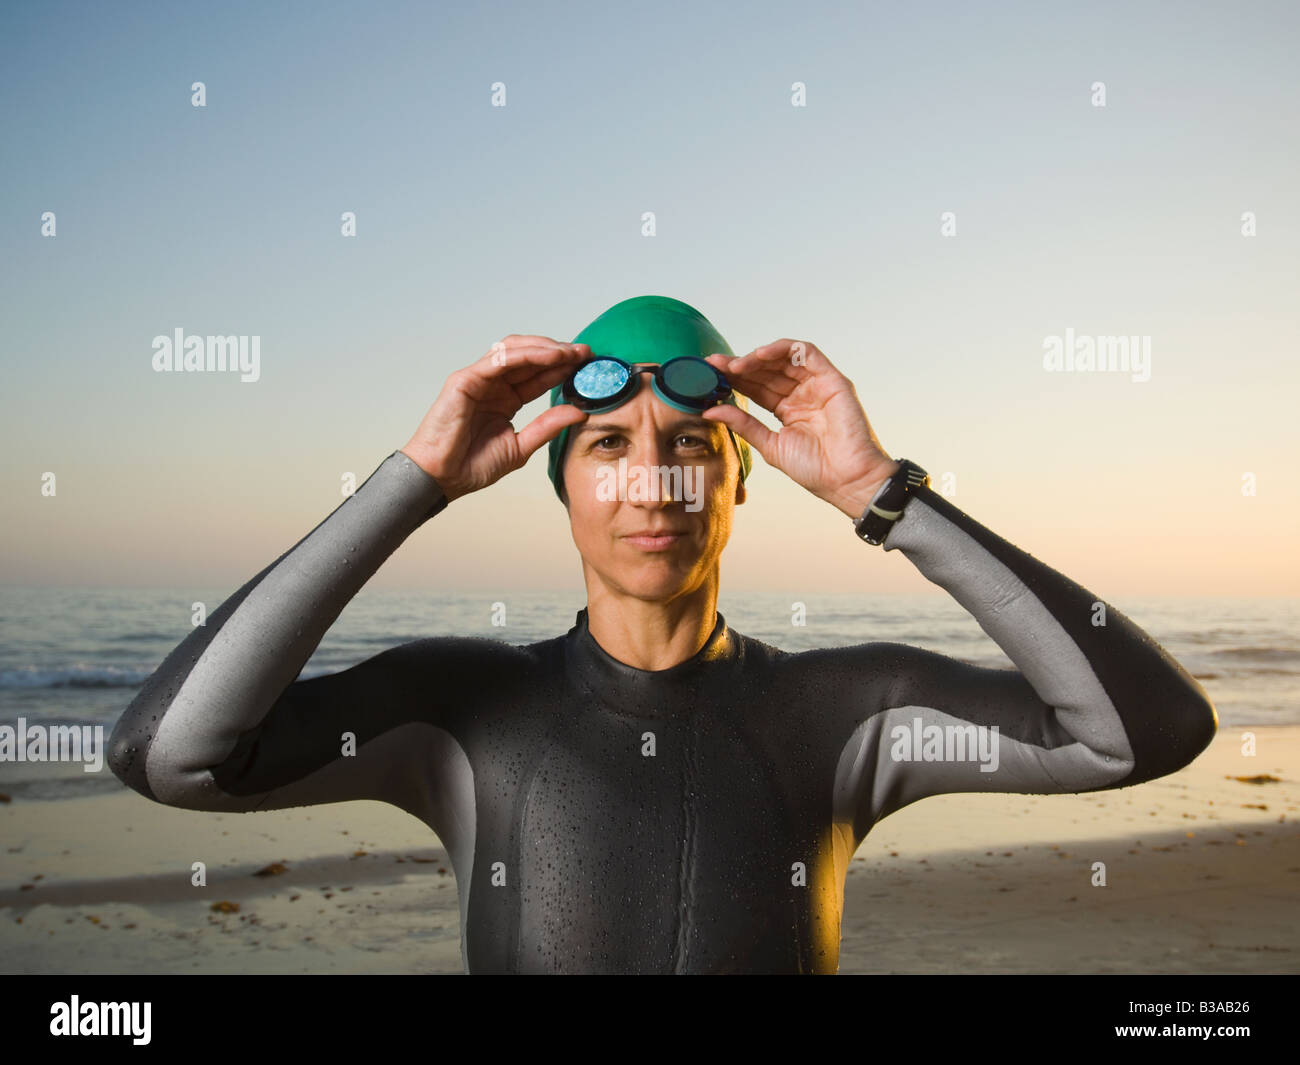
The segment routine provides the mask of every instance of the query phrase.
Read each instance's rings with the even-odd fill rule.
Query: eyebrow
[[[598,432],[603,434],[627,432],[628,426],[620,424],[608,423],[588,423],[579,430],[577,437],[583,437]],[[694,428],[711,432],[719,423],[700,418],[686,418],[673,422],[669,428],[675,431],[687,428]]]

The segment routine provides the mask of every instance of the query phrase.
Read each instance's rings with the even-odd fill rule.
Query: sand
[[[841,973],[1292,973],[1300,971],[1300,788],[1300,726],[1256,728],[1256,756],[1243,755],[1241,728],[1224,729],[1201,759],[1177,774],[1133,788],[1072,796],[947,795],[928,798],[882,821],[856,854],[846,881]],[[461,973],[458,902],[450,864],[438,840],[416,818],[383,803],[361,802],[251,814],[212,814],[170,809],[126,791],[106,796],[0,805],[0,971],[7,973]],[[207,886],[191,886],[191,862],[206,862]],[[1096,861],[1105,864],[1105,886],[1094,884]],[[1235,777],[1279,777],[1255,783]]]

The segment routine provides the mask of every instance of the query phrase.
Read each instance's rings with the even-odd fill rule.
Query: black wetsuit
[[[953,791],[1076,792],[1132,785],[1172,772],[1203,751],[1217,728],[1215,710],[1202,689],[1159,645],[1111,606],[1098,626],[1095,596],[980,525],[927,487],[921,490],[885,540],[968,609],[1018,669],[979,668],[912,646],[887,641],[791,654],[729,630],[720,613],[708,643],[691,659],[663,671],[642,671],[612,658],[590,637],[584,609],[567,635],[520,647],[487,638],[432,637],[393,648],[335,675],[295,679],[345,605],[407,536],[447,504],[434,479],[396,451],[325,521],[233,595],[169,655],[126,710],[110,741],[110,765],[123,781],[151,799],[173,806],[210,811],[254,811],[358,799],[392,802],[427,823],[448,849],[460,893],[463,960],[472,972],[836,972],[844,887],[849,859],[877,820],[926,795]],[[908,750],[911,740],[943,735],[935,747]],[[355,736],[355,755],[342,755],[348,732]]]

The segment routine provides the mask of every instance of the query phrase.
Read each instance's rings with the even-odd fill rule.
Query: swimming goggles
[[[674,358],[662,363],[630,363],[612,356],[596,356],[581,364],[562,385],[562,400],[590,414],[610,411],[622,405],[638,393],[642,373],[651,372],[653,392],[667,405],[683,412],[698,413],[729,400],[733,390],[719,370],[701,359],[687,356]]]

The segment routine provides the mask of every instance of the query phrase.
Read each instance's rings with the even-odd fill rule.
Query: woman
[[[389,801],[427,822],[449,850],[460,893],[463,961],[470,971],[836,972],[847,863],[876,821],[923,796],[953,791],[1076,792],[1128,786],[1181,769],[1210,743],[1218,721],[1204,690],[1141,629],[1081,587],[991,532],[930,489],[923,470],[882,450],[850,383],[815,346],[780,339],[737,359],[703,315],[676,300],[643,296],[613,306],[572,343],[512,334],[476,363],[453,374],[412,438],[304,539],[246,584],[170,654],[127,710],[111,738],[111,766],[123,781],[155,801],[203,811],[262,810],[357,799]],[[333,676],[294,680],[342,608],[407,536],[457,498],[492,485],[550,442],[550,471],[582,559],[588,602],[567,635],[522,647],[479,638],[431,637],[394,648]],[[853,520],[860,537],[902,554],[967,608],[1018,668],[983,668],[889,641],[790,654],[730,630],[716,608],[720,557],[744,494],[750,449]],[[773,433],[742,409],[731,385],[778,416],[783,428]],[[551,407],[516,434],[509,419],[550,387]],[[657,469],[635,493],[628,472]]]

